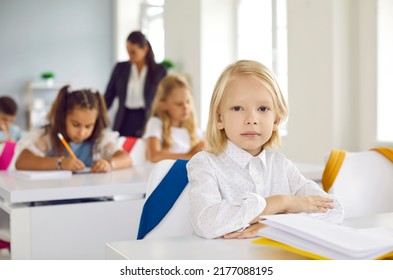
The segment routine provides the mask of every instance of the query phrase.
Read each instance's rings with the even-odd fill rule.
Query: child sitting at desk
[[[106,128],[109,124],[106,106],[102,96],[98,91],[84,89],[72,91],[69,86],[64,86],[59,92],[57,97],[54,102],[48,115],[49,124],[43,128],[33,130],[20,140],[16,148],[16,155],[17,157],[15,165],[16,169],[30,170],[64,170],[79,171],[87,167],[91,167],[91,172],[107,172],[113,169],[119,169],[131,166],[131,160],[128,154],[118,147],[117,140],[113,132]],[[70,143],[71,151],[67,150],[58,137],[59,132],[63,135],[66,142]]]
[[[194,112],[192,105],[192,98],[189,85],[185,78],[176,74],[169,74],[159,82],[157,93],[152,104],[151,116],[147,123],[143,138],[145,139],[147,152],[147,160],[155,162],[165,159],[189,159],[196,153],[202,150],[205,142],[200,138],[195,121]]]
[[[263,65],[255,61],[239,61],[228,66],[218,79],[212,96],[206,137],[209,147],[208,151],[203,151],[195,155],[187,164],[187,169],[190,187],[189,191],[191,214],[191,222],[197,234],[206,238],[246,238],[255,237],[262,226],[260,216],[281,213],[298,213],[303,212],[334,223],[341,223],[343,218],[343,209],[334,197],[329,196],[314,182],[305,178],[291,161],[271,147],[279,143],[279,125],[287,116],[287,106],[273,73]]]
[[[21,129],[13,123],[17,113],[18,107],[16,102],[11,97],[5,96],[1,96],[0,99],[0,143],[3,143],[7,141],[17,141],[21,138],[22,134]]]

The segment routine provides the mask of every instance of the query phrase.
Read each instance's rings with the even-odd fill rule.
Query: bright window
[[[141,30],[146,36],[149,40],[152,46],[155,55],[155,59],[158,63],[164,60],[165,52],[165,43],[164,20],[164,0],[147,0],[141,4]]]
[[[390,0],[379,0],[378,5],[378,64],[377,71],[378,75],[377,112],[377,142],[393,142],[393,131],[391,121],[393,118],[393,112],[392,108],[393,104],[393,86],[392,82],[393,62],[393,55],[392,51],[393,47],[393,28],[392,30],[393,22],[393,2]]]
[[[239,0],[238,19],[238,59],[253,59],[261,62],[273,70],[279,80],[280,85],[285,95],[287,92],[287,31],[287,23],[286,0]]]
[[[238,59],[251,59],[256,60],[264,64],[274,72],[279,82],[282,91],[287,101],[288,99],[288,67],[287,44],[287,0],[239,0],[238,15]],[[285,123],[282,128],[285,135]]]

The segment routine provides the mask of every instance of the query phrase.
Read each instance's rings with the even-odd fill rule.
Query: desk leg
[[[11,245],[11,259],[32,259],[31,250],[31,235],[30,212],[30,207],[22,207],[20,208],[11,209],[10,218]]]

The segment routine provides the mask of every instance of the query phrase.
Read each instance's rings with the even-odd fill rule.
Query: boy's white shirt
[[[266,205],[265,197],[276,195],[312,195],[331,196],[324,192],[318,184],[311,180],[305,178],[299,171],[296,166],[281,153],[273,149],[268,148],[263,150],[258,156],[254,157],[228,140],[228,145],[222,153],[215,155],[205,151],[200,152],[193,157],[187,165],[190,188],[189,192],[191,213],[191,222],[197,234],[206,238],[215,238],[243,228],[263,211]],[[341,223],[343,219],[343,210],[341,204],[334,198],[334,208],[322,214],[309,214],[319,219],[335,223]]]

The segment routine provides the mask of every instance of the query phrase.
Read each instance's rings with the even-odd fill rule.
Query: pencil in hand
[[[59,133],[57,134],[60,140],[66,149],[73,159],[76,159],[77,158],[72,150],[66,141],[61,133]]]

